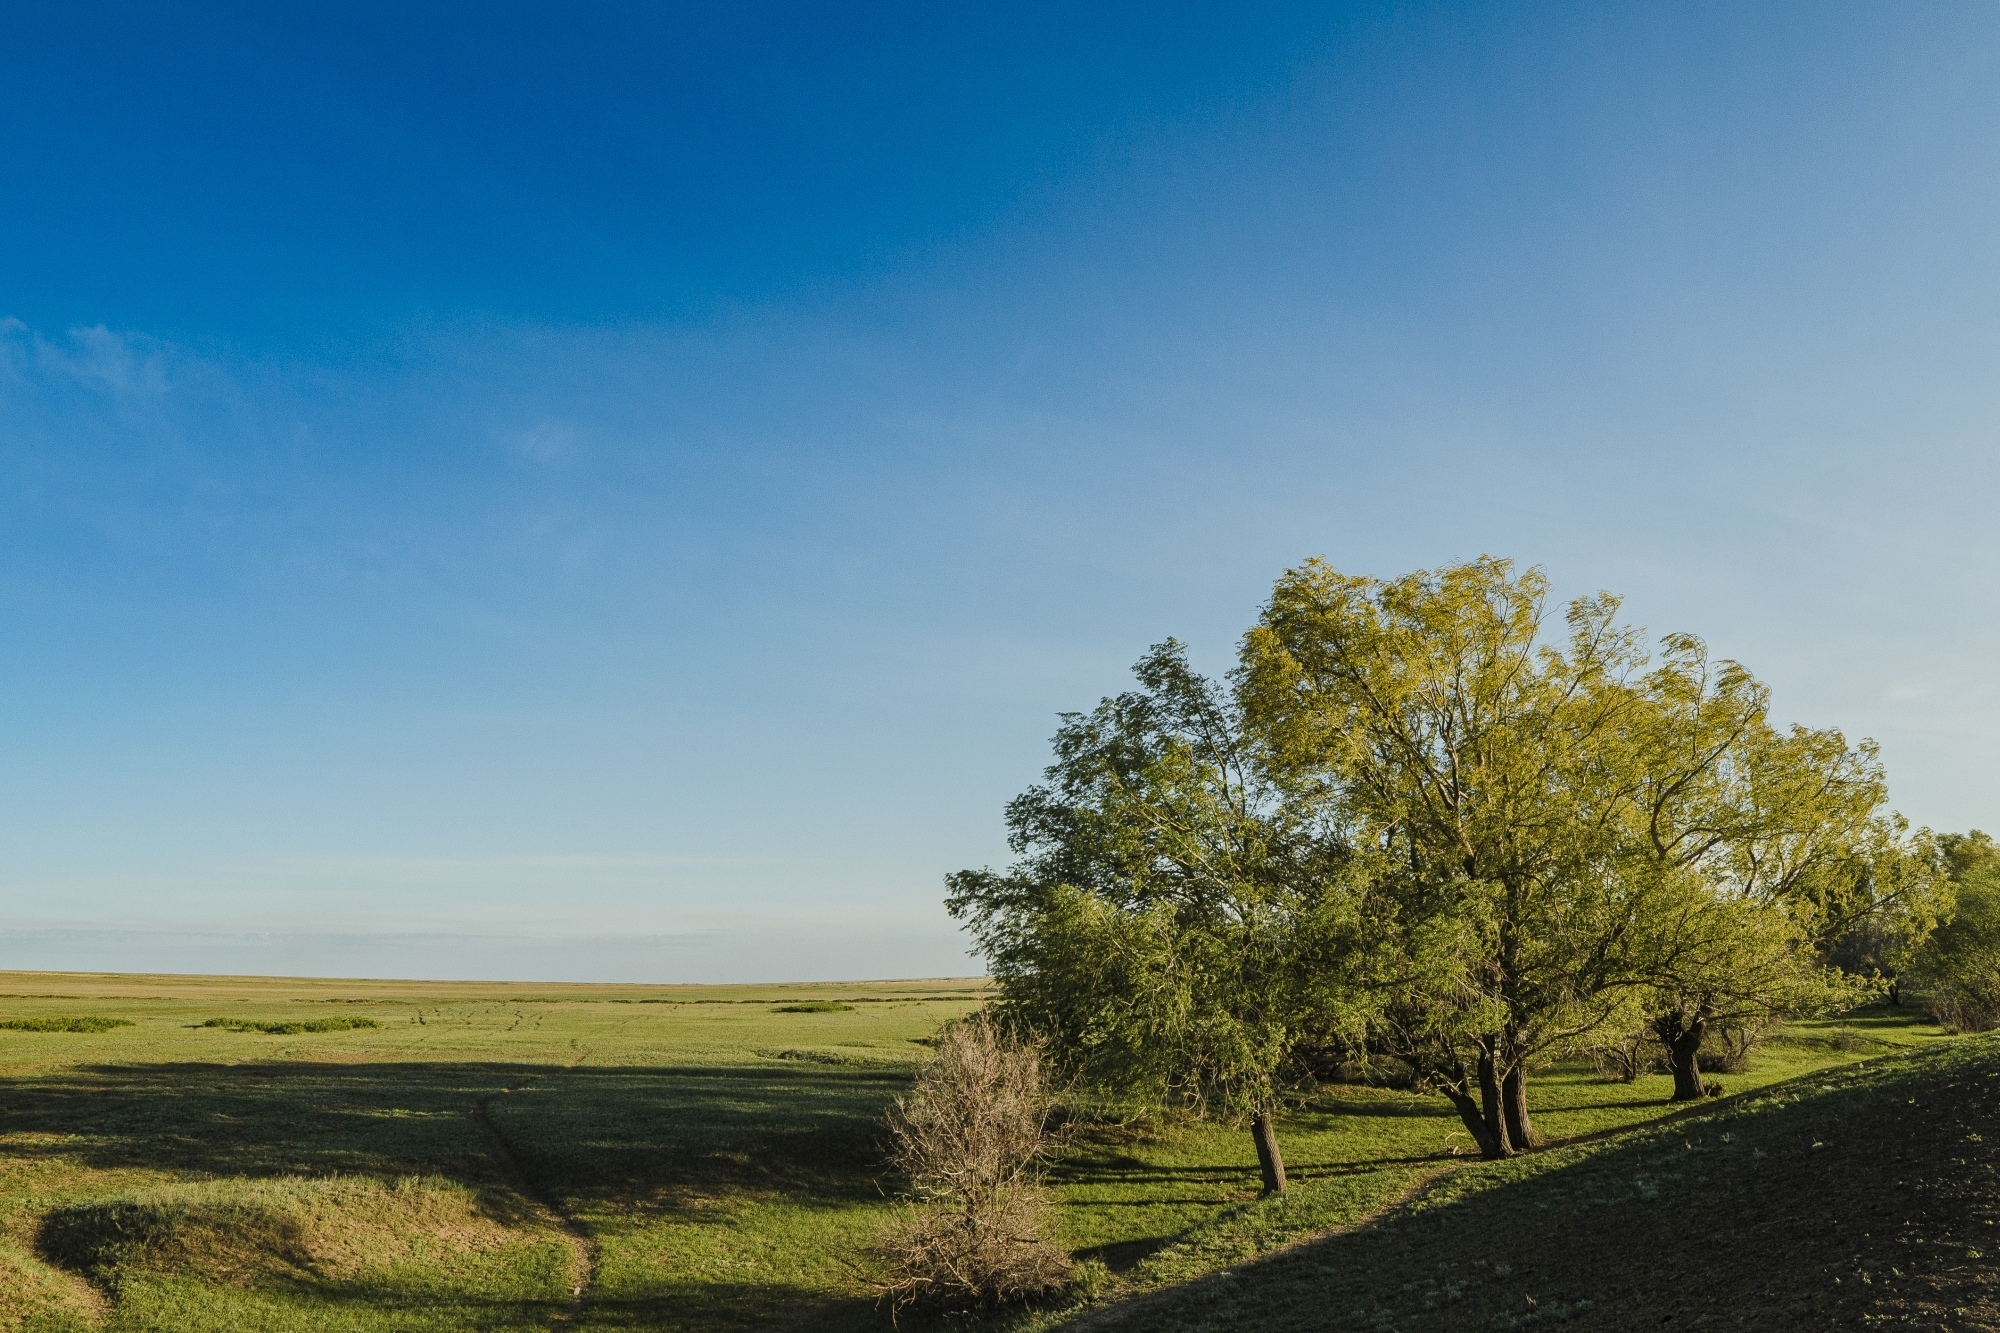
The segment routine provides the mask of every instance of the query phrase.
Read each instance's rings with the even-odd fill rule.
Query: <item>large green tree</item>
[[[1892,903],[1919,903],[1927,890],[1921,864],[1899,822],[1880,812],[1887,793],[1872,743],[1850,747],[1838,731],[1772,727],[1766,689],[1737,663],[1711,661],[1698,638],[1671,634],[1654,661],[1607,594],[1570,601],[1555,633],[1544,575],[1487,558],[1387,581],[1346,576],[1318,561],[1286,573],[1245,644],[1239,685],[1275,784],[1331,815],[1350,846],[1378,851],[1379,884],[1406,935],[1453,946],[1405,951],[1405,982],[1385,1012],[1390,1046],[1468,1114],[1477,1091],[1482,1149],[1497,1156],[1535,1143],[1526,1094],[1529,1062],[1605,1028],[1647,1021],[1669,1049],[1681,1095],[1700,1095],[1697,1051],[1711,1027],[1831,1004],[1852,992],[1820,962],[1825,942]]]
[[[968,923],[1000,984],[1002,1012],[1045,1036],[1053,1055],[1098,1085],[1152,1102],[1245,1117],[1253,1130],[1267,1190],[1283,1189],[1284,1177],[1273,1120],[1291,1055],[1302,1039],[1325,1040],[1328,1024],[1361,1026],[1350,976],[1362,955],[1359,886],[1348,850],[1299,803],[1287,801],[1262,775],[1234,695],[1190,670],[1179,644],[1156,647],[1135,669],[1140,688],[1104,701],[1090,714],[1065,716],[1044,781],[1009,803],[1006,820],[1017,861],[1008,872],[966,871],[949,876],[948,909]]]
[[[951,876],[950,909],[969,922],[1000,982],[1006,1010],[1048,1036],[1052,1051],[1103,1084],[1162,1101],[1247,1115],[1271,1184],[1282,1178],[1269,1116],[1302,1048],[1393,1056],[1450,1099],[1484,1153],[1501,1157],[1536,1142],[1527,1091],[1530,1065],[1604,1030],[1649,1026],[1671,1050],[1682,1095],[1700,1095],[1697,1050],[1710,1029],[1830,1001],[1841,989],[1821,962],[1828,941],[1895,902],[1917,912],[1926,885],[1918,846],[1881,809],[1884,793],[1877,755],[1833,732],[1772,727],[1764,688],[1737,664],[1711,662],[1698,639],[1671,635],[1654,661],[1607,594],[1570,601],[1556,624],[1544,575],[1486,558],[1387,581],[1347,576],[1316,560],[1280,577],[1227,685],[1198,677],[1172,642],[1138,664],[1139,688],[1064,720],[1046,778],[1007,809],[1015,866]]]
[[[1525,1091],[1528,1062],[1626,1014],[1644,986],[1646,930],[1662,880],[1619,873],[1623,808],[1630,801],[1629,732],[1644,700],[1631,686],[1645,660],[1634,634],[1615,623],[1616,602],[1603,595],[1570,603],[1563,637],[1548,637],[1548,587],[1542,573],[1486,559],[1386,581],[1346,576],[1317,560],[1285,574],[1244,646],[1241,683],[1276,782],[1308,804],[1331,811],[1350,844],[1378,850],[1382,885],[1406,934],[1451,944],[1413,955],[1394,1013],[1409,1017],[1387,1029],[1402,1056],[1467,1112],[1476,1093],[1480,1115],[1466,1118],[1486,1153],[1500,1156],[1536,1142]]]
[[[1624,762],[1633,783],[1624,873],[1678,884],[1649,928],[1653,959],[1647,1023],[1667,1053],[1678,1100],[1704,1095],[1698,1055],[1714,1030],[1753,1031],[1780,1015],[1813,1012],[1849,1003],[1860,994],[1856,978],[1824,963],[1833,941],[1852,938],[1869,923],[1895,918],[1920,930],[1929,924],[1938,883],[1927,834],[1911,838],[1901,820],[1883,812],[1888,788],[1873,742],[1850,746],[1838,729],[1776,728],[1768,717],[1768,690],[1736,662],[1713,662],[1699,638],[1677,634],[1666,639],[1660,663],[1637,685],[1641,697]]]

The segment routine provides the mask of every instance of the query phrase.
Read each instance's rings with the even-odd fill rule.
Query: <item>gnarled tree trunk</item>
[[[1452,1088],[1444,1088],[1444,1093],[1452,1102],[1467,1130],[1482,1156],[1488,1158],[1503,1156],[1492,1137],[1482,1113],[1478,1100],[1464,1091]]]
[[[1252,1121],[1252,1131],[1258,1156],[1264,1195],[1283,1193],[1287,1187],[1285,1171],[1272,1119],[1268,1111],[1256,1113]]]
[[[1503,1108],[1503,1091],[1497,1056],[1490,1040],[1482,1039],[1478,1067],[1478,1078],[1481,1092],[1482,1118],[1486,1125],[1488,1141],[1484,1146],[1486,1157],[1503,1158],[1513,1155],[1516,1149]]]
[[[1698,1100],[1706,1095],[1699,1068],[1699,1053],[1706,1031],[1706,1018],[1700,1016],[1688,1017],[1677,1013],[1657,1017],[1653,1022],[1653,1028],[1667,1051],[1675,1086],[1673,1101]]]
[[[1502,1106],[1511,1144],[1516,1152],[1537,1146],[1539,1141],[1528,1112],[1525,1096],[1525,1071],[1517,1062],[1507,1073],[1502,1083]]]

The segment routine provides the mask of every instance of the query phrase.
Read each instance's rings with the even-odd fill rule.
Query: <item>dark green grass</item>
[[[338,1016],[307,1020],[270,1020],[266,1021],[222,1018],[211,1018],[200,1025],[206,1028],[219,1028],[239,1032],[254,1032],[277,1035],[338,1032],[381,1028],[381,1023],[376,1019],[357,1016]]]
[[[1436,1173],[1469,1165],[1470,1143],[1444,1098],[1369,1086],[1330,1087],[1284,1118],[1279,1134],[1294,1189],[1280,1200],[1260,1200],[1254,1147],[1242,1128],[1203,1124],[1136,1130],[1087,1130],[1051,1177],[1062,1199],[1066,1238],[1081,1257],[1104,1262],[1111,1271],[1113,1295],[1148,1290],[1199,1276],[1282,1244],[1364,1218]],[[1721,1076],[1724,1086],[1746,1092],[1829,1067],[1941,1040],[1940,1031],[1908,1011],[1879,1007],[1837,1019],[1794,1024],[1758,1049],[1746,1073]],[[1624,1084],[1574,1063],[1538,1071],[1530,1083],[1530,1102],[1539,1131],[1551,1141],[1599,1139],[1672,1113],[1670,1077],[1653,1073]]]
[[[1938,1329],[2000,1328],[2000,1040],[1980,1039],[1809,1076],[1762,1094],[1704,1106],[1657,1126],[1443,1174],[1417,1202],[1373,1224],[1207,1280],[1085,1315],[1074,1323],[1096,1330],[1496,1330],[1560,1324],[1580,1330],[1696,1326],[1739,1329],[1840,1328],[1890,1324]]]
[[[130,1020],[93,1015],[76,1016],[42,1016],[0,1020],[0,1029],[16,1031],[50,1033],[100,1033],[136,1025]]]

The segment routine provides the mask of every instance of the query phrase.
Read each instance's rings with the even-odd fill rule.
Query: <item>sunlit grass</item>
[[[891,1204],[879,1119],[940,1023],[976,1005],[984,983],[957,981],[729,988],[589,987],[111,977],[32,977],[0,976],[4,1013],[26,1019],[102,1015],[130,1025],[91,1033],[0,1030],[0,1331],[67,1319],[114,1330],[544,1328],[566,1311],[576,1272],[563,1218],[581,1226],[595,1245],[595,1280],[577,1328],[887,1328],[873,1297],[865,1246]],[[1295,1187],[1284,1199],[1258,1200],[1255,1155],[1247,1132],[1219,1124],[1087,1127],[1055,1172],[1066,1244],[1101,1267],[1107,1294],[1158,1288],[1376,1212],[1440,1171],[1468,1166],[1464,1136],[1444,1099],[1385,1088],[1329,1087],[1284,1120],[1283,1145]],[[1581,1141],[1670,1113],[1664,1075],[1616,1084],[1578,1065],[1538,1074],[1532,1107],[1544,1135]],[[1746,1074],[1723,1076],[1732,1093],[1940,1036],[1906,1016],[1878,1010],[1845,1021],[1798,1025],[1764,1046]],[[80,1245],[115,1216],[149,1228],[150,1246],[88,1262],[57,1243],[52,1220]],[[515,1161],[504,1164],[474,1111],[481,1106]]]

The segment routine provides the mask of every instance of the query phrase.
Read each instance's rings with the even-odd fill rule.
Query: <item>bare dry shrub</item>
[[[1635,1081],[1640,1074],[1650,1072],[1660,1061],[1660,1050],[1650,1034],[1642,1028],[1602,1037],[1584,1052],[1601,1076],[1628,1083]]]
[[[888,1274],[879,1287],[898,1308],[913,1304],[944,1308],[989,1306],[1047,1293],[1066,1284],[1072,1267],[1068,1254],[1050,1240],[1055,1214],[1041,1179],[1053,1141],[1048,1127],[1054,1099],[1043,1055],[1035,1044],[1012,1038],[980,1013],[952,1024],[939,1035],[933,1059],[922,1070],[911,1093],[893,1105],[887,1120],[894,1145],[891,1160],[910,1180],[910,1201],[877,1244]]]
[[[1985,1032],[2000,1026],[2000,995],[1994,995],[1992,987],[1957,987],[1940,987],[1929,996],[1929,1005],[1934,1019],[1948,1032],[1955,1034]]]
[[[1751,1055],[1765,1035],[1762,1023],[1749,1022],[1728,1024],[1712,1029],[1707,1040],[1697,1054],[1698,1068],[1704,1073],[1742,1074],[1748,1071]]]

